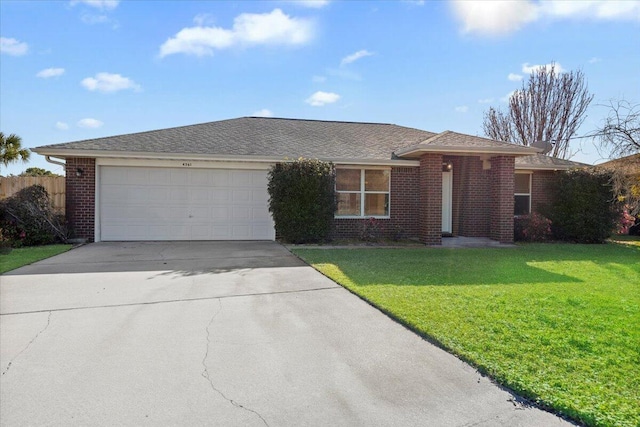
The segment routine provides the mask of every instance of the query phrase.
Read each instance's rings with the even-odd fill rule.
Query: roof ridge
[[[320,122],[331,123],[361,124],[372,125],[377,125],[398,126],[398,125],[391,123],[372,122],[350,121],[333,120],[317,119],[294,118],[280,117],[272,117],[250,116],[243,116],[242,118],[256,119],[275,120],[300,121]]]
[[[453,133],[451,131],[447,130],[437,133],[430,137],[420,142],[419,143],[418,145],[426,144],[430,144],[434,141],[435,141],[449,133]]]

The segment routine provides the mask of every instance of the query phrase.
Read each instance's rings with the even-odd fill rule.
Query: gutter
[[[50,155],[45,155],[45,160],[50,163],[53,164],[57,165],[62,166],[65,171],[66,171],[66,163],[54,160],[52,160]]]

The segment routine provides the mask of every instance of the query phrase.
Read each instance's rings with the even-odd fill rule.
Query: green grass
[[[294,252],[320,271],[414,330],[470,363],[502,384],[543,406],[588,425],[601,426],[640,426],[640,246],[625,242],[602,245],[530,244],[511,249],[295,249]]]
[[[59,245],[52,245],[20,248],[14,249],[8,254],[4,255],[0,255],[0,274],[1,274],[32,263],[68,251],[72,245],[61,244]]]

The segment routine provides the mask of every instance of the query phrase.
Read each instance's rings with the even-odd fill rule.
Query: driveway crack
[[[40,335],[42,333],[49,327],[51,318],[52,316],[52,311],[48,312],[47,322],[45,326],[39,331],[37,333],[21,351],[9,362],[6,368],[2,373],[3,376],[7,373],[16,359],[27,350]]]
[[[240,403],[228,397],[220,390],[214,384],[208,369],[206,362],[211,344],[211,337],[210,328],[216,318],[222,310],[222,306],[221,299],[218,299],[218,309],[212,316],[206,328],[207,348],[204,356],[202,360],[203,371],[201,375],[208,381],[213,391],[219,394],[224,399],[236,407],[254,414],[268,427],[269,425],[262,415],[256,411],[243,405]]]

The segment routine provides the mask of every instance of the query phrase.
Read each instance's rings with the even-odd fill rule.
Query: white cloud
[[[360,50],[356,52],[345,57],[341,60],[341,66],[352,63],[364,57],[371,56],[375,54],[366,50]]]
[[[494,101],[494,98],[485,98],[483,99],[479,99],[477,103],[484,104],[490,103]]]
[[[527,23],[534,21],[538,18],[539,13],[536,5],[528,1],[515,1],[507,0],[485,1],[476,1],[456,0],[452,2],[454,13],[462,23],[464,33],[479,33],[491,35],[498,35],[508,33],[517,30]]]
[[[67,130],[69,129],[69,125],[68,124],[64,122],[58,121],[57,123],[56,121],[55,127],[60,130]]]
[[[326,6],[331,2],[328,0],[291,0],[291,3],[305,7],[318,9]]]
[[[0,53],[3,53],[14,56],[18,56],[25,55],[28,51],[28,44],[25,42],[21,42],[14,38],[10,38],[0,37]]]
[[[121,0],[73,0],[69,3],[73,6],[77,4],[82,4],[102,10],[111,10],[116,8]]]
[[[63,68],[48,68],[42,70],[36,74],[36,77],[43,78],[48,78],[60,76],[65,73],[65,69]]]
[[[506,102],[508,103],[511,97],[516,91],[514,90],[506,94],[505,96],[500,98],[501,103],[502,102]]]
[[[536,72],[543,67],[547,67],[547,69],[550,69],[552,64],[536,65],[529,65],[528,63],[524,63],[522,66],[522,72],[528,74],[530,74]],[[560,63],[555,63],[555,72],[559,74],[565,72],[566,70],[562,67]]]
[[[523,76],[518,74],[513,73],[509,73],[507,77],[509,81],[521,81],[523,78]]]
[[[556,20],[577,19],[600,20],[631,20],[640,21],[640,0],[597,0],[583,1],[549,0],[544,1],[524,0],[517,1],[505,0],[492,0],[478,1],[454,0],[452,4],[453,12],[461,23],[463,33],[477,33],[489,35],[499,35],[517,31],[525,25],[540,20]]]
[[[312,77],[312,81],[315,83],[322,83],[326,82],[327,78],[325,76],[321,76],[315,75]]]
[[[110,73],[102,72],[93,77],[87,77],[81,81],[82,86],[91,91],[97,91],[105,93],[109,92],[113,92],[121,90],[131,89],[135,91],[140,91],[141,87],[132,80],[119,74],[112,74]]]
[[[212,25],[215,23],[215,19],[214,15],[207,13],[197,14],[193,19],[193,21],[196,26],[201,26]]]
[[[77,126],[83,128],[97,128],[102,127],[104,123],[102,121],[92,118],[85,118],[77,122]]]
[[[257,117],[273,117],[274,115],[272,111],[268,109],[262,109],[253,113],[252,116]]]
[[[602,61],[602,59],[597,57],[593,57],[588,60],[588,63],[592,64],[597,63]]]
[[[464,113],[468,112],[469,108],[469,107],[465,105],[463,106],[459,106],[455,107],[455,111],[460,113]]]
[[[97,24],[109,23],[111,21],[108,16],[104,15],[97,15],[85,13],[81,15],[81,21],[86,24],[92,25]]]
[[[257,14],[244,13],[234,19],[233,27],[229,29],[218,27],[197,26],[184,28],[160,46],[160,57],[180,53],[189,54],[198,56],[213,55],[214,50],[219,50],[239,46],[270,45],[303,45],[313,38],[314,28],[312,21],[300,18],[293,18],[285,14],[279,9],[274,9],[271,13]]]
[[[340,99],[340,95],[334,93],[321,91],[317,91],[304,101],[311,106],[323,106],[327,104],[335,103]]]

